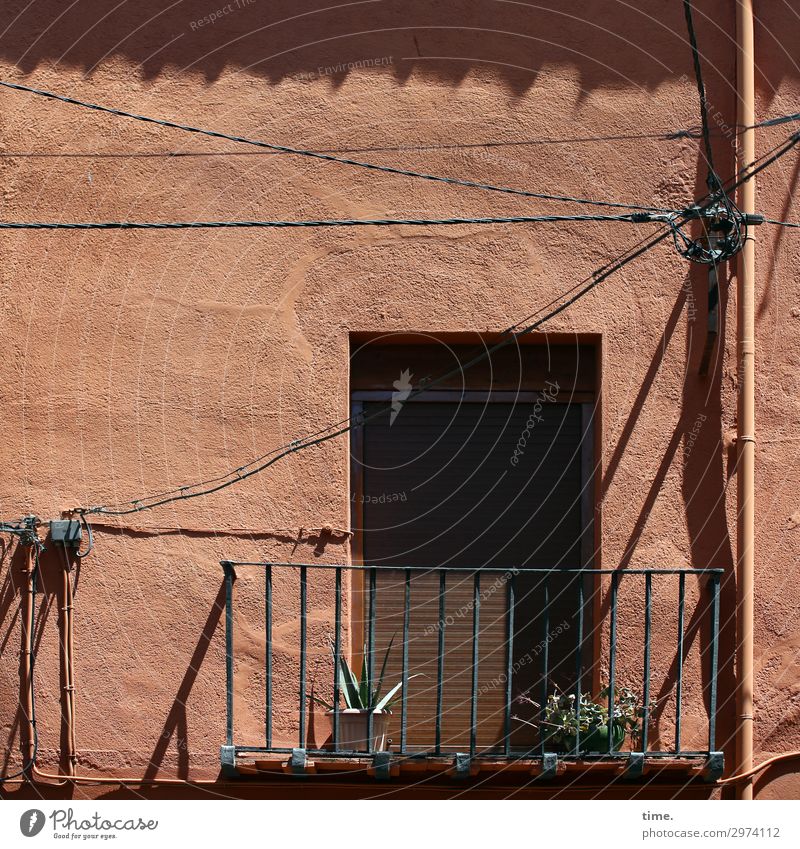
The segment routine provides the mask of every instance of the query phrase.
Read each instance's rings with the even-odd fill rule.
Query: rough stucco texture
[[[267,231],[101,232],[3,232],[0,250],[3,520],[32,512],[47,520],[66,507],[125,499],[214,475],[348,413],[349,334],[498,332],[541,306],[644,235],[635,224]],[[0,77],[141,113],[303,147],[354,151],[365,160],[537,190],[679,208],[704,191],[705,172],[696,138],[662,139],[657,134],[698,124],[698,107],[680,4],[614,2],[511,4],[496,2],[361,2],[327,12],[315,3],[243,3],[212,24],[195,25],[211,8],[168,8],[149,0],[112,12],[110,2],[59,3],[7,3],[10,25],[0,39]],[[341,439],[310,450],[222,493],[135,516],[130,525],[211,529],[213,534],[116,532],[98,527],[95,552],[80,566],[75,610],[76,724],[80,771],[139,775],[154,761],[164,775],[214,776],[224,735],[223,636],[220,616],[221,558],[340,561],[349,554],[343,537],[295,541],[299,528],[349,527],[348,444]],[[730,572],[735,558],[735,483],[729,439],[735,428],[735,278],[723,274],[722,332],[708,379],[697,375],[705,334],[705,276],[663,243],[548,324],[549,332],[600,335],[602,342],[598,563],[604,566],[721,566]],[[572,211],[574,207],[438,185],[262,151],[98,114],[5,90],[0,93],[0,178],[3,220],[175,220],[517,214]],[[797,455],[800,243],[793,231],[764,227],[757,232],[758,489],[756,579],[757,759],[800,745],[796,658],[800,594],[793,578],[800,549],[800,462]],[[734,4],[701,0],[696,5],[720,172],[734,168],[729,126],[735,122]],[[797,111],[799,19],[783,4],[758,4],[758,117]],[[58,561],[53,551],[45,555],[37,687],[42,764],[56,765],[61,738],[57,614]],[[0,723],[10,765],[18,762],[18,559],[3,557]],[[759,178],[758,209],[771,217],[800,219],[793,197],[800,165],[792,153]],[[731,735],[733,582],[723,588],[722,732]],[[800,781],[788,770],[757,785],[762,796],[798,796]],[[759,133],[759,154],[788,135],[785,125]],[[247,705],[257,677],[237,677],[237,698]],[[245,660],[257,641],[256,625],[240,645]],[[669,600],[657,599],[655,616],[675,616]],[[657,648],[654,665],[662,674],[672,658]]]

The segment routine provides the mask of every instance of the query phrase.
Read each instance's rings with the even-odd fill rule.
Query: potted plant
[[[338,710],[339,728],[337,743],[340,751],[383,751],[387,750],[389,721],[392,706],[401,696],[402,681],[396,684],[383,694],[383,682],[392,645],[392,638],[384,656],[380,674],[376,680],[369,682],[367,666],[368,648],[364,646],[360,676],[358,680],[343,654],[339,659],[338,677],[339,691],[345,707]],[[312,698],[326,708],[329,716],[334,715],[334,706],[316,697]],[[372,715],[372,740],[368,742],[368,716]],[[412,675],[407,680],[418,676]]]
[[[641,721],[645,713],[641,694],[628,687],[615,687],[611,704],[611,716],[609,722],[609,687],[604,687],[594,699],[587,693],[580,694],[580,711],[575,710],[576,696],[558,691],[548,696],[540,731],[546,747],[552,747],[556,752],[569,753],[575,751],[578,727],[580,731],[579,752],[607,753],[609,749],[609,726],[611,730],[611,751],[618,751],[629,734],[635,747],[641,742],[642,732]],[[519,700],[539,708],[541,706],[524,694]],[[534,724],[517,717],[521,721],[530,725]],[[651,700],[650,711],[656,705]]]

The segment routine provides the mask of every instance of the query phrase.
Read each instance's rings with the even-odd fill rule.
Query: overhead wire
[[[29,228],[40,229],[83,229],[100,227],[104,229],[129,229],[191,227],[262,227],[340,226],[410,224],[524,223],[538,221],[633,221],[632,216],[525,216],[521,217],[466,219],[400,219],[270,222],[173,222],[169,223],[117,222],[71,224],[61,223],[0,224],[0,228],[11,229]],[[514,342],[521,336],[532,331],[570,306],[622,267],[664,240],[671,231],[667,231],[654,237],[645,239],[568,290],[573,295],[537,321],[487,349],[485,353],[413,391],[408,398],[413,397],[484,359],[496,351]],[[245,472],[246,466],[236,470],[239,474],[230,480],[204,492],[186,492],[197,485],[183,486],[166,494],[180,493],[177,497],[142,506],[143,499],[124,503],[141,506],[129,510],[115,511],[102,507],[88,509],[80,508],[81,519],[87,526],[85,513],[103,513],[107,515],[120,515],[154,507],[169,501],[200,496],[221,489],[260,471],[287,454],[333,438],[363,424],[367,420],[385,411],[380,411],[368,417],[361,416],[347,426],[327,433],[335,425],[317,432],[319,438],[298,440],[288,444],[285,451],[278,449],[263,455],[262,459],[274,455],[267,463]],[[780,151],[771,156],[765,155],[743,169],[744,173],[728,190],[732,190],[777,160],[800,141],[800,133],[796,133],[785,142],[772,150]],[[701,77],[697,75],[704,123],[703,134],[709,166],[709,184],[713,194],[726,195],[713,167],[707,124],[705,93]],[[518,194],[523,192],[447,178],[440,178],[400,169],[392,169],[338,158],[334,161],[414,176]],[[29,642],[29,682],[33,701],[33,689],[35,604],[31,603]],[[35,718],[35,705],[32,700],[31,720],[34,733],[34,755],[16,775],[0,777],[1,783],[27,773],[35,763],[38,746]],[[676,213],[678,211],[552,196],[546,199],[571,200],[577,202],[662,212]],[[114,114],[146,120],[194,132],[205,132],[196,129],[118,111],[96,107]],[[754,126],[769,126],[800,118],[798,114],[762,122]],[[36,581],[39,565],[39,547],[35,546],[35,569],[31,577],[35,601]],[[796,752],[768,760],[749,772],[750,776],[775,761],[788,757],[796,757]],[[800,224],[764,219],[765,223],[788,227],[800,227]],[[22,529],[17,526],[1,524],[0,531],[16,534]],[[47,95],[37,90],[8,84],[0,81],[1,85]],[[310,152],[291,149],[282,149],[288,153],[315,155]],[[57,99],[95,108],[87,104],[53,95]],[[700,71],[694,43],[693,47],[696,71]],[[248,143],[253,142],[214,133],[218,136]],[[685,0],[687,15],[690,22],[690,0]],[[748,776],[736,776],[726,779],[728,783]],[[635,221],[639,223],[654,222],[653,218]],[[758,160],[765,160],[759,165],[746,173]],[[515,331],[525,318],[510,328]],[[542,197],[539,193],[524,193],[529,196]],[[222,482],[231,474],[215,479]],[[332,158],[320,154],[320,158]],[[116,784],[120,779],[111,779]]]
[[[22,85],[0,81],[1,86],[30,93],[98,111],[178,129],[288,153],[298,154],[370,169],[488,190],[556,200],[584,202],[608,206],[610,202],[588,201],[584,199],[530,192],[451,178],[429,175],[419,172],[372,164],[254,140],[243,137],[197,128],[160,119],[156,119],[98,105]],[[244,465],[229,473],[198,484],[190,484],[166,492],[162,495],[146,497],[123,503],[132,506],[129,510],[112,512],[107,507],[78,508],[78,512],[91,513],[104,512],[108,514],[121,515],[160,505],[169,501],[180,500],[210,493],[226,487],[265,468],[288,454],[332,438],[351,429],[352,425],[343,430],[337,425],[331,425],[308,436],[266,453],[257,460]],[[563,305],[558,307],[539,321],[517,334],[512,334],[507,342],[498,343],[502,348],[524,332],[530,332],[542,323],[560,312],[620,267],[640,254],[643,250],[626,257],[624,253],[618,263],[609,263],[593,275],[591,282]],[[732,190],[786,153],[800,140],[799,132],[741,170],[739,180],[727,189]],[[647,245],[646,250],[663,240],[670,232],[675,233],[680,217],[689,218],[686,209],[682,212],[660,208],[632,206],[625,205],[626,208],[668,213],[672,216],[669,221],[670,229]],[[484,359],[496,350],[496,345],[479,356]],[[189,492],[207,484],[212,487],[199,492]],[[583,284],[578,283],[567,292],[575,292]],[[792,116],[783,116],[772,121],[790,120]],[[136,222],[113,222],[117,224],[136,224]],[[440,382],[431,380],[425,388]],[[143,504],[154,498],[159,499],[154,503]],[[529,216],[526,218],[543,218],[540,216]],[[201,224],[218,222],[196,222]],[[432,221],[441,219],[427,219]]]
[[[692,55],[695,78],[700,102],[701,130],[705,151],[706,160],[709,171],[709,189],[713,191],[719,188],[719,179],[716,173],[713,162],[713,152],[710,138],[708,118],[708,105],[698,45],[694,27],[691,0],[683,0],[685,16]]]
[[[87,514],[127,515],[171,503],[211,494],[226,488],[264,470],[290,454],[325,442],[364,424],[368,419],[362,415],[354,422],[348,418],[327,426],[303,438],[292,441],[270,451],[230,472],[205,481],[176,488],[161,493],[111,505],[82,506],[74,509]],[[536,329],[585,295],[621,267],[667,238],[673,231],[676,221],[672,221],[669,229],[650,239],[643,239],[616,259],[609,262],[559,296],[571,295],[567,300],[531,324],[518,330],[523,322],[518,322],[501,335],[501,340],[468,362],[433,380],[428,380],[409,395],[409,399],[452,377],[467,368],[491,356],[494,352]],[[800,141],[799,131],[742,168],[739,173],[722,184],[723,190],[732,191],[787,153]],[[695,211],[704,209],[699,205],[713,203],[717,195],[710,193],[698,201]],[[370,418],[385,414],[386,410],[378,410]]]
[[[800,228],[800,223],[783,221],[764,218],[764,223],[783,227],[792,228]]]
[[[232,472],[213,481],[184,486],[162,495],[148,496],[117,504],[75,508],[75,512],[87,514],[120,516],[127,515],[171,503],[211,494],[226,488],[263,471],[289,455],[323,443],[342,435],[386,413],[392,407],[388,405],[368,415],[362,414],[342,420],[314,434],[288,443],[265,454],[260,459],[239,467]],[[424,378],[419,387],[410,392],[406,400],[412,400],[420,394],[449,380],[515,342],[565,310],[618,270],[668,237],[671,231],[665,230],[660,234],[638,243],[619,257],[598,269],[570,289],[570,297],[522,330],[515,324],[513,333],[506,331],[502,338],[466,362],[433,379]]]
[[[485,141],[454,143],[440,143],[428,141],[402,145],[378,145],[358,147],[314,148],[310,152],[335,154],[372,153],[413,153],[462,151],[503,148],[549,146],[648,140],[665,141],[702,138],[702,129],[699,125],[688,128],[647,133],[628,133],[600,136],[541,137],[533,139],[493,139]],[[241,151],[201,150],[123,151],[21,151],[0,151],[0,158],[58,158],[109,159],[186,158],[244,156],[269,156],[286,155],[282,151],[268,150]],[[709,129],[711,136],[723,136],[727,138],[732,130],[741,130],[773,127],[789,122],[800,121],[800,113],[794,113],[763,120],[752,125],[726,124],[724,129]]]
[[[722,185],[714,163],[708,116],[708,103],[696,33],[694,26],[691,0],[683,0],[684,10],[700,107],[701,129],[707,169],[707,186],[720,202],[717,215],[711,218],[704,230],[703,239],[687,237],[678,226],[673,231],[676,250],[691,261],[716,266],[739,252],[746,236],[746,224],[743,215]]]
[[[115,221],[97,222],[10,222],[0,221],[0,230],[172,230],[181,229],[314,228],[374,226],[432,226],[580,222],[603,222],[650,223],[669,220],[665,215],[673,215],[680,210],[673,210],[668,213],[658,213],[636,212],[623,215],[559,215],[501,216],[426,218],[376,219],[267,220],[164,222]]]
[[[165,127],[294,155],[313,158],[378,172],[393,174],[447,184],[538,199],[645,211],[670,212],[663,208],[590,199],[560,194],[553,194],[493,185],[470,180],[434,175],[408,169],[371,163],[312,150],[271,143],[217,131],[204,129],[163,119],[159,119],[104,106],[16,83],[0,80],[0,86],[100,112]]]

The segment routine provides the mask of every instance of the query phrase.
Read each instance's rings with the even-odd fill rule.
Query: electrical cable
[[[389,405],[366,416],[362,414],[331,425],[314,435],[293,441],[264,455],[263,461],[248,463],[207,485],[203,483],[185,486],[162,496],[150,496],[111,506],[77,507],[74,511],[82,513],[120,516],[139,512],[166,504],[211,494],[239,482],[268,468],[284,457],[301,450],[323,443],[348,432],[385,413],[390,409]],[[533,331],[569,307],[622,267],[669,237],[670,231],[666,230],[658,235],[638,243],[619,257],[594,272],[569,290],[573,294],[565,301],[531,324],[521,329],[504,333],[505,337],[464,363],[434,379],[424,379],[419,387],[409,393],[408,400],[456,376]]]
[[[700,98],[700,117],[703,139],[703,144],[706,150],[706,163],[708,167],[709,190],[714,191],[718,188],[719,178],[714,168],[714,156],[711,147],[711,138],[708,127],[708,102],[706,98],[706,88],[703,79],[703,70],[700,64],[700,52],[697,46],[697,37],[694,30],[694,21],[692,17],[692,5],[691,0],[683,0],[683,12],[686,19],[686,28],[689,34],[689,44],[692,50],[692,63],[694,67],[694,74],[697,85],[697,92]]]
[[[272,450],[226,474],[203,481],[111,506],[78,507],[75,511],[89,514],[126,515],[170,503],[210,494],[260,472],[292,453],[322,443],[345,433],[365,422],[363,415],[353,424],[349,418],[327,426],[302,439],[295,440]],[[599,283],[627,263],[669,236],[677,225],[673,221],[671,229],[648,241],[644,240],[569,289],[563,296],[576,292],[569,300],[529,326],[515,333],[521,322],[514,325],[500,337],[508,333],[508,338],[487,349],[476,359],[435,380],[426,381],[413,395],[426,390],[481,360],[491,356],[497,349],[511,343],[521,336],[531,332],[593,289]],[[726,181],[722,188],[732,191],[790,151],[800,140],[800,131],[774,147],[753,162],[743,167],[737,176]],[[699,200],[698,204],[708,203],[714,196],[710,194]],[[376,416],[386,412],[382,410],[372,414]],[[698,205],[694,211],[702,211],[702,207]]]
[[[122,221],[100,222],[0,222],[0,229],[16,230],[150,230],[242,228],[304,228],[375,226],[430,226],[570,222],[607,222],[650,223],[669,220],[663,213],[636,212],[624,215],[542,215],[538,216],[456,217],[433,219],[368,219],[282,220],[167,222],[138,222]],[[672,210],[669,214],[674,216],[679,210]]]
[[[349,148],[325,148],[309,149],[313,153],[347,154],[360,153],[423,153],[429,151],[440,152],[482,149],[547,146],[646,140],[665,141],[702,138],[702,127],[696,127],[647,133],[630,133],[600,136],[546,137],[526,140],[494,140],[458,143],[440,143],[421,141],[415,144],[373,146]],[[181,158],[282,155],[281,151],[266,150],[248,151],[226,151],[204,150],[189,151],[177,150],[142,152],[93,151],[87,152],[58,150],[53,152],[0,151],[0,158],[76,158],[95,159]],[[748,126],[735,124],[727,125],[725,130],[710,129],[710,135],[728,137],[730,130],[742,130],[772,127],[789,122],[800,121],[800,112],[773,117]]]
[[[84,514],[79,514],[79,520],[85,527],[87,534],[87,548],[83,551],[75,551],[74,556],[78,559],[83,559],[91,553],[94,547],[94,541],[92,528],[89,524]]]
[[[684,0],[684,10],[692,55],[694,71],[700,104],[702,135],[706,156],[706,160],[709,171],[708,180],[710,191],[716,191],[719,187],[719,179],[713,166],[713,153],[710,138],[708,119],[708,107],[705,87],[703,79],[698,45],[694,28],[692,11],[691,0]]]
[[[708,117],[708,104],[697,39],[694,27],[691,0],[683,0],[684,10],[700,107],[701,131],[708,171],[707,184],[710,191],[719,198],[719,205],[714,216],[704,228],[703,239],[691,239],[681,232],[678,227],[673,228],[675,249],[683,256],[693,262],[716,265],[734,256],[740,251],[746,237],[746,226],[743,215],[724,189],[714,165]],[[683,243],[683,248],[679,243],[679,238]]]
[[[800,223],[782,221],[764,218],[764,223],[779,226],[790,228],[800,228]]]
[[[800,141],[800,131],[798,131],[741,169],[740,173],[730,185],[724,187],[726,191],[733,192],[757,174],[764,170],[795,147]]]
[[[227,486],[266,467],[266,465],[262,465],[255,470],[248,470],[251,465],[257,461],[253,461],[240,467],[227,475],[222,475],[206,483],[220,484],[210,490],[194,493],[188,491],[206,484],[187,485],[165,493],[166,500],[161,500],[161,496],[156,496],[159,500],[152,504],[142,504],[143,501],[152,500],[153,496],[124,503],[133,505],[131,509],[121,512],[112,512],[103,507],[85,508],[78,508],[78,512],[92,513],[107,512],[114,515],[121,515],[149,508],[168,501],[179,500],[205,494]],[[228,136],[211,131],[204,131],[171,122],[162,122],[156,119],[152,119],[102,107],[43,91],[0,81],[0,85],[67,102],[101,111],[142,120],[152,123],[158,123],[192,132],[199,132],[232,140],[262,146],[281,149],[279,147],[238,137]],[[786,142],[780,144],[754,162],[747,165],[740,173],[739,181],[733,184],[732,189],[751,178],[757,173],[767,167],[793,147],[800,139],[800,133],[791,136]],[[333,426],[329,426],[316,432],[320,435],[319,439],[311,440],[309,436],[302,440],[297,440],[282,448],[272,450],[258,459],[272,458],[267,465],[271,464],[287,454],[298,450],[302,447],[309,447],[344,432]],[[669,222],[673,235],[678,226],[674,219]],[[561,311],[560,307],[542,320],[544,321]],[[431,175],[422,175],[417,172],[407,172],[413,176],[420,176],[427,178]],[[368,164],[345,160],[349,164],[362,164],[372,167]],[[451,178],[436,178],[446,182],[451,182]],[[482,355],[481,359],[491,355],[491,351]],[[300,152],[293,149],[287,149],[287,152]],[[379,170],[383,170],[383,166],[373,166]],[[609,274],[616,270],[616,266],[610,269]],[[755,168],[756,164],[761,160],[765,160]],[[774,150],[775,152],[771,158],[767,158]],[[568,291],[574,291],[579,284]],[[619,265],[630,260],[633,255]],[[237,476],[229,481],[233,474]],[[657,239],[661,242],[663,235]],[[582,297],[585,291],[577,296]],[[682,215],[686,218],[686,210]],[[604,280],[606,275],[599,278]],[[516,189],[511,192],[516,194]],[[556,196],[548,196],[552,199]],[[499,187],[488,187],[494,189]],[[537,322],[535,326],[540,326]],[[531,329],[535,329],[532,325]]]
[[[0,80],[0,86],[37,95],[46,98],[108,114],[211,137],[294,155],[308,157],[370,170],[489,191],[547,200],[656,212],[671,212],[663,208],[590,199],[557,194],[551,194],[498,186],[463,179],[439,176],[397,167],[380,165],[320,152],[281,145],[182,124],[162,119],[158,119],[100,105],[15,83]]]

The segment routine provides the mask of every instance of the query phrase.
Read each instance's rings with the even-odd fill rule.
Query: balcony
[[[653,770],[679,770],[683,776],[717,778],[723,769],[716,731],[721,569],[670,569],[583,570],[428,568],[222,561],[226,592],[226,741],[221,750],[223,771],[232,778],[278,771],[300,775],[362,771],[382,780],[411,772],[438,772],[458,779],[490,771],[520,772],[546,782],[565,772],[602,768],[634,780]],[[348,705],[351,685],[368,696],[381,687],[371,706],[396,687],[390,714],[362,712],[363,731],[354,738]],[[626,708],[618,694],[622,688],[636,702],[625,737],[619,736]]]

